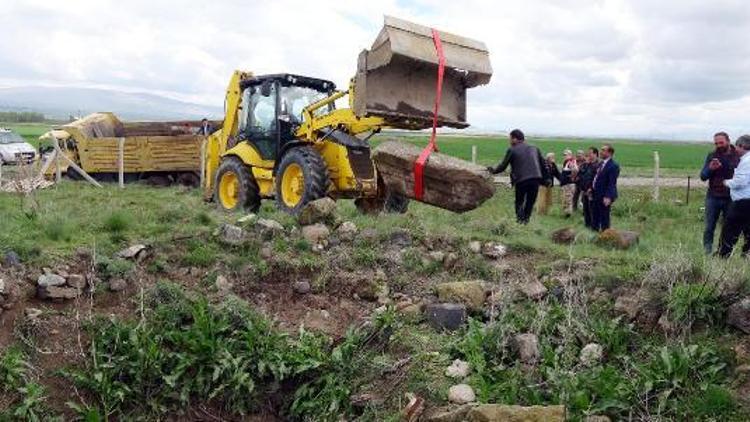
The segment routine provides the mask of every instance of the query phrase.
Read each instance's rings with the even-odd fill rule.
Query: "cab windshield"
[[[282,86],[280,92],[280,115],[289,115],[293,123],[301,123],[303,119],[302,113],[304,108],[313,103],[326,98],[329,94],[326,92],[319,91],[311,88],[299,86]],[[328,113],[332,107],[321,107],[312,114],[317,117]]]
[[[21,143],[25,142],[23,138],[15,132],[5,131],[0,131],[0,144],[8,144]]]

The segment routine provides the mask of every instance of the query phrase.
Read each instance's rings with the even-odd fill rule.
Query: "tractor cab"
[[[264,160],[275,160],[286,142],[294,140],[294,134],[303,120],[303,111],[305,107],[330,96],[335,90],[335,83],[325,80],[289,74],[276,74],[252,77],[241,82],[243,108],[240,110],[238,139],[250,142],[258,151]],[[322,108],[315,111],[314,115],[324,114],[333,110],[333,103],[326,108]]]

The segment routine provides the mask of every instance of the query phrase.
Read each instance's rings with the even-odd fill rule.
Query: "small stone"
[[[440,251],[434,251],[429,253],[430,260],[434,262],[440,263],[444,263],[443,262],[445,258],[445,253]]]
[[[427,422],[463,422],[467,420],[466,417],[474,405],[466,404],[458,407],[442,407],[429,409],[424,415],[422,419]]]
[[[280,234],[284,232],[284,227],[278,222],[274,220],[260,218],[256,221],[255,225],[263,234],[272,235],[276,235]]]
[[[507,254],[507,248],[503,245],[489,242],[482,246],[482,254],[486,257],[490,259],[499,259]]]
[[[38,286],[37,291],[37,297],[41,299],[60,300],[74,299],[79,296],[80,290],[76,288],[70,287],[48,286]]]
[[[459,258],[457,254],[452,252],[449,252],[445,257],[443,261],[443,265],[446,270],[449,270],[455,267],[457,263]]]
[[[460,404],[465,404],[470,403],[476,401],[476,397],[474,391],[469,385],[465,384],[459,384],[453,386],[449,388],[448,395],[448,400],[453,403]]]
[[[445,373],[447,377],[459,379],[464,378],[468,375],[470,370],[469,363],[456,358],[451,365],[446,368]]]
[[[18,266],[22,263],[21,262],[20,258],[16,252],[12,251],[9,251],[5,253],[3,261],[3,265],[7,267],[13,267]]]
[[[629,295],[625,294],[618,297],[617,298],[614,305],[614,309],[615,313],[626,316],[629,321],[634,321],[641,309],[643,308],[644,304],[642,300],[638,294]]]
[[[399,247],[404,248],[408,247],[412,245],[412,239],[411,235],[407,230],[403,229],[398,229],[391,233],[390,238],[390,243]]]
[[[324,197],[310,202],[304,205],[297,218],[300,225],[304,226],[319,223],[331,222],[335,218],[334,214],[336,210],[336,202],[332,199],[328,197]]]
[[[64,277],[51,273],[46,273],[40,276],[37,280],[37,286],[42,287],[60,286],[65,285],[66,281]]]
[[[362,299],[368,301],[378,301],[382,298],[387,298],[390,292],[387,284],[382,282],[376,277],[362,282],[357,286],[356,294]]]
[[[86,260],[91,259],[92,255],[92,253],[90,249],[83,247],[77,247],[75,251],[76,256],[82,260]]]
[[[251,223],[257,218],[256,214],[251,213],[242,217],[237,220],[237,223],[241,225],[247,225]]]
[[[68,276],[67,280],[67,284],[72,287],[78,288],[79,289],[83,289],[87,286],[87,282],[85,277],[81,275],[77,274],[73,274]]]
[[[116,278],[109,281],[108,287],[110,291],[115,292],[119,292],[125,290],[127,287],[127,283],[124,279],[120,278]]]
[[[413,320],[418,320],[422,318],[423,314],[423,305],[420,303],[409,303],[403,305],[399,303],[396,307],[398,312],[403,316],[408,319]]]
[[[310,225],[302,227],[302,235],[304,239],[312,245],[318,244],[327,240],[330,235],[330,231],[327,226],[319,223],[317,224]]]
[[[639,233],[631,231],[619,230],[611,228],[600,233],[596,239],[596,243],[603,246],[607,246],[623,250],[628,249],[638,244],[639,238]]]
[[[200,277],[203,275],[203,271],[200,268],[196,267],[190,267],[189,271],[189,275],[195,277]]]
[[[229,293],[233,289],[234,285],[233,283],[229,281],[226,277],[222,275],[218,275],[215,281],[215,285],[219,293],[224,295]]]
[[[426,315],[429,325],[438,330],[447,330],[451,331],[459,328],[466,322],[466,308],[463,304],[449,303],[443,303],[441,304],[429,304],[426,308]]]
[[[679,329],[678,325],[670,320],[666,312],[659,317],[657,323],[658,327],[663,333],[668,334],[672,334],[676,333]]]
[[[481,310],[485,301],[485,290],[483,281],[471,281],[451,282],[438,284],[435,288],[438,298],[444,302],[457,302],[462,303],[472,310],[476,311]]]
[[[147,246],[142,244],[137,244],[129,247],[117,253],[117,256],[124,259],[128,259],[135,260],[142,259],[141,254],[145,254],[147,250]]]
[[[521,362],[527,364],[534,364],[539,360],[540,356],[538,337],[534,334],[530,333],[516,335],[513,339],[513,348]]]
[[[347,241],[353,240],[356,236],[358,230],[356,225],[352,222],[346,221],[339,226],[336,230],[336,233],[340,239]]]
[[[579,359],[582,365],[587,367],[591,367],[596,365],[602,360],[603,354],[603,349],[601,345],[594,343],[590,343],[583,347],[580,352]]]
[[[26,318],[30,320],[35,320],[40,316],[42,315],[43,311],[37,308],[36,308],[29,307],[24,309],[24,313]]]
[[[240,227],[225,223],[220,226],[218,235],[221,242],[228,245],[234,246],[238,246],[244,244],[247,238],[245,230]]]
[[[292,286],[293,291],[297,294],[303,295],[307,294],[311,292],[311,286],[309,282],[303,281],[297,281],[299,282],[294,282]]]
[[[264,259],[270,259],[273,255],[273,251],[271,247],[267,246],[263,246],[260,251],[260,256]]]
[[[520,291],[530,299],[533,300],[540,300],[546,296],[548,290],[539,280],[535,279],[531,279],[524,282],[519,286]]]
[[[481,404],[470,409],[467,415],[466,420],[473,422],[564,422],[566,419],[566,413],[565,406],[561,405],[545,406],[531,406],[527,407],[515,405],[491,404]]]
[[[731,305],[727,311],[727,324],[740,330],[746,334],[750,334],[750,297],[745,297],[745,298]]]
[[[0,279],[0,295],[4,295],[5,293],[5,283],[3,279]]]
[[[481,242],[477,241],[473,241],[469,242],[469,248],[471,252],[476,253],[480,253],[482,249],[482,245]]]
[[[552,233],[551,238],[554,243],[561,244],[571,244],[575,242],[577,233],[575,229],[571,227],[567,227],[556,230]]]

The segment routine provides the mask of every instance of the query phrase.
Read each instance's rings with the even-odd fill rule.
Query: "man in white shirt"
[[[744,135],[736,140],[736,151],[741,158],[732,178],[725,180],[724,183],[730,190],[731,202],[721,234],[721,241],[718,253],[719,256],[726,258],[730,256],[741,234],[750,228],[750,153],[750,135]]]

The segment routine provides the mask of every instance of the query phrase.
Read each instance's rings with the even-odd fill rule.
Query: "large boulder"
[[[564,422],[566,415],[565,407],[561,405],[551,406],[534,406],[526,407],[515,405],[489,404],[483,404],[474,407],[468,412],[467,419],[470,422]]]
[[[728,308],[727,315],[727,324],[740,330],[746,334],[750,334],[750,297],[747,297],[735,303]]]
[[[481,310],[485,301],[485,290],[483,281],[463,281],[459,282],[451,282],[438,284],[435,288],[438,298],[444,302],[455,302],[462,303],[472,310],[477,311]]]
[[[37,286],[41,288],[51,287],[58,286],[62,286],[66,284],[66,279],[59,275],[52,273],[46,273],[42,275],[37,279]]]
[[[639,238],[639,233],[632,231],[621,230],[610,228],[600,233],[595,242],[600,245],[625,250],[637,245]]]
[[[297,219],[300,225],[305,226],[320,223],[331,223],[335,221],[336,202],[332,199],[328,197],[324,197],[310,202],[306,204],[298,215]]]

